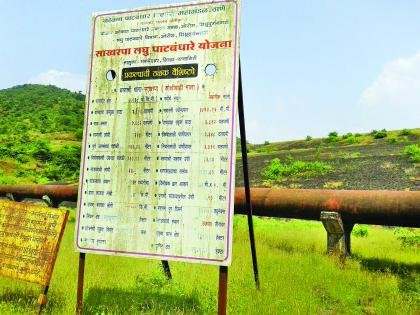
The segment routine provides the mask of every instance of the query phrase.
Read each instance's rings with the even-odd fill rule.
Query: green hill
[[[27,84],[8,89],[0,90],[0,135],[18,135],[29,132],[36,133],[69,132],[76,133],[82,130],[85,95],[58,88],[54,86],[36,85]]]
[[[78,176],[83,122],[85,95],[58,88],[54,86],[34,85],[28,84],[7,89],[0,90],[0,184],[22,184],[45,183],[57,181],[76,181]]]

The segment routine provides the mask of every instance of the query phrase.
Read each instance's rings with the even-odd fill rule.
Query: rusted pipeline
[[[53,199],[60,201],[77,201],[78,189],[78,185],[0,185],[0,196],[3,196],[9,193],[19,200],[25,198],[42,198],[42,196],[46,195]]]
[[[399,191],[377,191],[326,190],[288,189],[283,190],[266,188],[252,188],[251,195],[254,215],[260,216],[303,219],[310,220],[320,220],[320,211],[335,211],[341,214],[343,221],[350,223],[357,223],[414,227],[420,227],[420,191],[411,192]],[[46,195],[57,201],[77,201],[78,185],[38,185],[30,186],[0,185],[0,196],[10,193],[19,199],[28,198],[41,198]],[[244,188],[237,188],[235,192],[235,214],[245,214],[245,195]]]
[[[420,191],[407,192],[403,191],[377,191],[335,190],[289,189],[282,190],[278,189],[262,188],[254,188],[251,192],[251,197],[254,215],[272,217],[291,218],[311,220],[320,220],[320,215],[321,211],[334,211],[340,213],[344,222],[383,225],[413,227],[420,227]],[[235,213],[245,214],[245,193],[243,188],[237,188],[235,195]]]

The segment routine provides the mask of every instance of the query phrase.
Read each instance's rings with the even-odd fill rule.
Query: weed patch
[[[330,165],[318,161],[312,162],[297,161],[289,158],[287,162],[283,163],[278,158],[274,158],[270,163],[268,167],[261,172],[261,174],[265,180],[280,180],[287,177],[296,178],[307,178],[312,177],[318,175],[322,175],[331,169]]]
[[[417,144],[413,144],[413,145],[406,146],[403,152],[403,154],[404,154],[410,158],[410,160],[416,163],[419,163],[420,161],[420,148]]]
[[[326,182],[323,186],[324,189],[339,189],[343,187],[344,185],[344,183],[340,181],[336,182]]]

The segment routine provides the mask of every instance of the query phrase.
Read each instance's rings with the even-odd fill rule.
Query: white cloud
[[[360,98],[359,102],[365,122],[372,128],[391,128],[420,127],[420,50],[414,56],[407,58],[400,58],[385,64],[382,69],[378,77],[365,89]]]
[[[54,70],[48,70],[47,72],[41,73],[36,76],[29,79],[28,83],[49,85],[53,85],[73,91],[81,91],[85,94],[86,84],[86,80],[85,76],[62,71]]]

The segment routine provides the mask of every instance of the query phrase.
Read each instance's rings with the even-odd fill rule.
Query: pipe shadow
[[[200,314],[203,312],[199,302],[196,298],[189,296],[185,296],[175,295],[157,292],[156,290],[136,287],[131,289],[111,288],[105,288],[93,287],[88,290],[88,293],[84,300],[83,314],[136,314],[144,312],[147,313],[160,313],[164,314],[173,313],[183,313]]]
[[[398,277],[399,290],[406,294],[411,295],[420,300],[420,264],[418,263],[409,264],[389,259],[371,258],[365,258],[359,255],[353,255],[353,257],[360,262],[362,269],[371,272],[389,273],[394,275]]]

